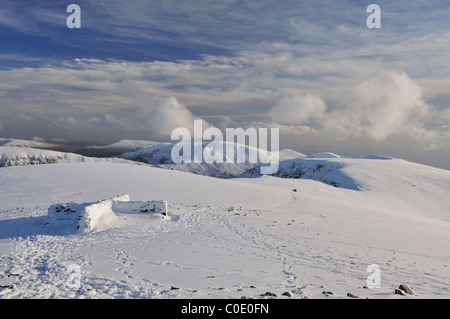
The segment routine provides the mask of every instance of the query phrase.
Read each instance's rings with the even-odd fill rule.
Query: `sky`
[[[192,128],[194,119],[203,119],[207,125],[221,128],[276,127],[280,129],[280,147],[289,148],[305,153],[328,151],[347,156],[379,154],[401,158],[450,170],[450,5],[444,1],[313,0],[309,1],[241,0],[105,0],[35,1],[3,0],[0,5],[0,137],[53,140],[103,145],[126,139],[169,141],[172,130],[178,127]],[[373,3],[380,7],[381,28],[369,28],[367,7]],[[80,28],[68,28],[67,19],[72,12],[66,12],[70,3],[80,6]]]

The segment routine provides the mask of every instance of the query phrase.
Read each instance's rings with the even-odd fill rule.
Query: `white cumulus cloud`
[[[327,109],[327,105],[320,97],[309,94],[307,95],[299,95],[285,96],[279,100],[269,113],[270,118],[277,123],[289,125],[297,125],[306,124],[312,121],[315,121],[322,118],[325,114]]]
[[[378,78],[362,83],[352,92],[341,101],[342,106],[328,113],[324,125],[327,130],[339,134],[343,137],[354,136],[364,136],[380,141],[390,136],[399,134],[408,136],[423,142],[431,142],[435,140],[435,133],[424,128],[424,123],[429,119],[433,112],[432,106],[427,103],[423,89],[404,72],[387,72]]]
[[[190,110],[189,110],[174,97],[161,98],[158,103],[152,109],[142,109],[139,113],[144,119],[144,124],[151,133],[156,135],[166,137],[171,135],[172,131],[176,128],[181,127],[189,129],[191,132],[193,131],[194,117]]]

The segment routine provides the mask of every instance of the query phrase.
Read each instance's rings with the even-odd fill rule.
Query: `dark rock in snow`
[[[324,291],[321,293],[327,296],[335,295],[333,292],[329,291]]]
[[[400,285],[398,289],[403,291],[405,293],[411,295],[416,295],[415,292],[408,286],[403,284],[401,285]]]
[[[274,293],[270,292],[266,292],[266,293],[259,295],[262,296],[269,296],[276,297],[278,296]]]
[[[13,285],[0,285],[0,288],[6,288],[13,289]]]

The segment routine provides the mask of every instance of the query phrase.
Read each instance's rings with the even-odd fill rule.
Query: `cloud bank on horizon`
[[[41,137],[109,143],[123,138],[166,140],[175,127],[192,127],[195,117],[217,127],[279,127],[286,146],[302,151],[306,148],[334,151],[355,152],[358,147],[383,152],[402,149],[409,154],[438,149],[444,161],[450,162],[450,60],[448,56],[450,49],[450,6],[440,1],[376,1],[356,3],[352,1],[189,1],[72,1],[81,7],[81,29],[67,29],[66,24],[66,4],[56,1],[8,1],[0,7],[0,107],[0,136],[24,138]],[[368,29],[366,6],[375,2],[382,8],[382,28]]]

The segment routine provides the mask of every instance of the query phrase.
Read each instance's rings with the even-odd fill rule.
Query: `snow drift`
[[[117,217],[112,210],[112,200],[104,200],[96,203],[78,204],[58,204],[50,206],[48,213],[46,225],[55,226],[61,229],[67,229],[68,232],[72,232],[83,233],[95,230],[104,229],[115,223]]]

